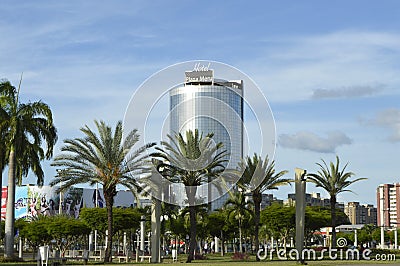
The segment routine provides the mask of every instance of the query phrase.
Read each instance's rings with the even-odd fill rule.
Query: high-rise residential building
[[[312,193],[306,193],[305,196],[306,206],[311,206],[330,207],[330,199],[328,198],[321,198],[320,193],[314,193],[316,192]],[[285,202],[286,205],[293,206],[295,205],[296,198],[296,194],[292,193],[288,194],[288,198]],[[343,202],[336,202],[336,208],[340,209],[340,210],[344,211],[345,206]]]
[[[378,226],[396,227],[400,227],[400,183],[395,183],[393,184],[382,184],[378,186],[377,191],[377,206]]]
[[[173,88],[169,91],[170,99],[170,125],[171,135],[197,129],[204,136],[210,133],[214,133],[213,140],[217,143],[222,142],[229,156],[229,162],[225,166],[229,169],[235,169],[243,156],[243,80],[224,80],[214,78],[214,71],[207,66],[201,65],[197,63],[192,71],[185,72],[185,79],[184,83]],[[220,208],[226,200],[227,194],[222,196],[218,190],[208,185],[199,187],[197,197],[202,198],[209,203],[212,199],[211,208],[214,209]]]
[[[359,224],[372,224],[376,225],[377,223],[377,210],[373,205],[369,204],[361,204],[358,202],[349,202],[345,205],[344,210],[345,214],[349,217],[349,221],[354,225]]]

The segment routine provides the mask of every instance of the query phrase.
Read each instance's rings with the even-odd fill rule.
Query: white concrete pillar
[[[59,194],[60,199],[59,197],[59,214],[60,216],[63,212],[62,208],[63,204],[63,194],[61,191]]]
[[[397,232],[398,228],[395,228],[394,235],[394,249],[397,249],[398,247],[398,230]]]
[[[88,250],[91,251],[93,250],[93,233],[92,231],[89,235],[89,239],[88,243],[89,241],[88,246]]]
[[[145,248],[145,216],[141,216],[140,227],[140,250],[143,252]],[[144,261],[144,259],[142,256],[141,261]]]
[[[355,229],[354,234],[354,246],[357,247],[358,245],[357,233],[357,229]]]
[[[135,246],[136,252],[135,251],[136,257],[136,262],[138,262],[139,251],[140,247],[139,235],[140,234],[136,233],[136,248]]]
[[[20,236],[19,239],[19,250],[18,248],[19,254],[19,258],[22,258],[23,244],[22,238]]]
[[[94,250],[96,253],[97,249],[97,230],[95,230],[94,233]]]
[[[127,250],[128,252],[127,247],[127,234],[128,233],[124,232],[123,239],[123,251],[126,256],[127,254]]]
[[[219,250],[219,239],[220,238],[216,237],[214,239],[214,246],[215,252],[216,254]]]
[[[105,247],[107,250],[108,238],[108,230],[106,230],[105,233]]]
[[[384,247],[384,228],[385,227],[381,226],[381,235],[380,248],[383,249]]]

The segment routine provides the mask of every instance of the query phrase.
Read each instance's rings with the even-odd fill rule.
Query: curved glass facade
[[[187,83],[174,88],[170,90],[170,123],[171,135],[177,132],[183,133],[189,130],[193,131],[196,129],[205,136],[209,133],[214,133],[213,141],[224,143],[223,149],[227,150],[229,157],[229,163],[225,166],[230,169],[236,169],[242,157],[243,153],[243,90],[242,81],[219,81],[221,82],[199,83],[195,84]],[[212,203],[212,209],[220,208],[226,199],[226,195]],[[205,191],[199,193],[204,195]],[[207,196],[210,197],[209,191]]]

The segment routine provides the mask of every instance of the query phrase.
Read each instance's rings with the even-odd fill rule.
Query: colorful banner
[[[6,207],[8,191],[8,187],[2,187],[1,200],[1,220],[5,220],[6,212]]]

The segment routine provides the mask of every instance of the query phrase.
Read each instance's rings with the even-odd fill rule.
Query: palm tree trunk
[[[240,244],[239,248],[239,252],[242,253],[242,236],[241,223],[241,219],[239,219],[239,246]]]
[[[189,203],[190,226],[190,233],[189,252],[188,257],[186,262],[189,263],[194,259],[194,254],[196,247],[196,226],[197,228],[196,219],[195,196],[196,194],[197,187],[193,186],[186,186],[186,191]]]
[[[194,254],[196,247],[196,211],[195,206],[191,206],[189,207],[190,221],[190,227],[191,229],[190,233],[189,252],[188,257],[186,262],[191,262],[194,258]]]
[[[14,258],[14,231],[15,215],[14,211],[15,199],[15,172],[16,166],[15,157],[15,152],[13,148],[12,148],[9,155],[9,162],[8,183],[7,204],[6,210],[5,233],[5,250],[4,257],[9,258]]]
[[[104,262],[111,262],[112,260],[111,252],[112,250],[112,246],[113,226],[113,214],[112,210],[113,204],[113,196],[109,195],[109,193],[107,193],[107,190],[104,190],[104,198],[106,203],[107,213],[108,236],[107,239],[107,249],[106,247]]]
[[[253,194],[254,210],[254,215],[255,233],[254,237],[255,241],[255,250],[257,254],[259,247],[259,232],[260,214],[260,210],[261,200],[262,194],[261,197],[257,194]],[[256,257],[256,261],[260,261],[260,259],[257,255]]]
[[[334,248],[336,247],[336,196],[331,196],[330,205],[331,209],[331,213],[332,231],[332,236],[331,247]]]

